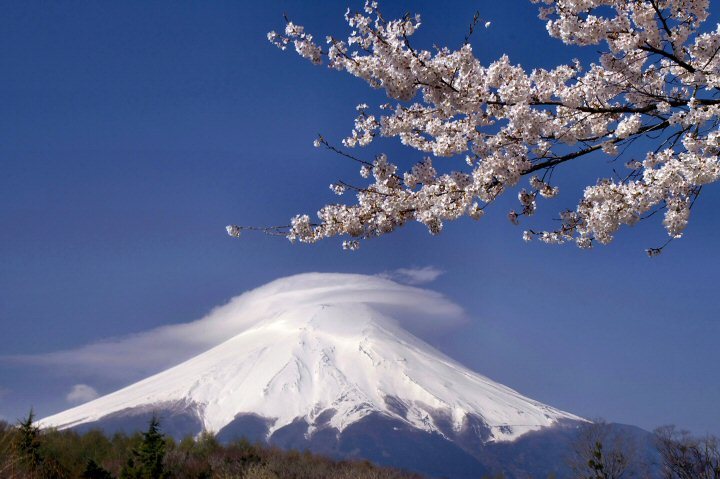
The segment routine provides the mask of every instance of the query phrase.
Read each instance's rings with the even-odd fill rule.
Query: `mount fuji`
[[[145,428],[149,415],[160,414],[164,431],[176,437],[212,430],[224,442],[243,437],[293,448],[306,448],[337,457],[358,457],[434,475],[478,478],[481,474],[503,472],[509,477],[563,472],[553,464],[562,462],[556,449],[586,420],[529,398],[463,366],[406,330],[377,295],[364,293],[370,280],[373,292],[405,289],[421,296],[424,290],[403,286],[386,279],[356,275],[328,274],[306,274],[279,280],[267,286],[253,301],[266,304],[255,317],[243,316],[242,326],[223,342],[175,366],[115,392],[39,421],[42,427],[84,430],[99,428],[109,432]]]

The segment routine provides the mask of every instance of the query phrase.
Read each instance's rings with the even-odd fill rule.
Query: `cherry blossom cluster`
[[[578,206],[560,213],[560,227],[549,231],[524,230],[523,239],[557,243],[573,241],[582,248],[609,243],[619,228],[663,211],[663,224],[670,238],[679,238],[687,226],[690,210],[704,185],[720,179],[718,116],[720,108],[720,25],[712,32],[699,32],[708,15],[709,0],[529,0],[538,5],[549,34],[565,43],[604,49],[595,63],[584,65],[577,61],[551,69],[525,70],[505,55],[485,66],[475,56],[468,40],[458,49],[436,48],[432,51],[418,49],[409,41],[421,24],[419,15],[386,20],[375,2],[367,2],[362,12],[347,12],[345,18],[351,30],[346,40],[327,37],[323,48],[302,27],[288,21],[283,35],[271,31],[267,38],[283,50],[291,43],[300,56],[362,79],[371,87],[383,89],[390,101],[372,108],[366,104],[358,105],[353,129],[343,143],[346,148],[363,147],[382,137],[395,137],[424,156],[405,170],[385,155],[361,163],[360,177],[368,180],[361,187],[339,182],[330,186],[336,195],[354,194],[356,202],[322,206],[314,222],[307,214],[294,217],[290,225],[274,229],[291,240],[311,243],[332,236],[349,236],[343,247],[356,250],[360,240],[389,233],[412,220],[424,224],[433,235],[441,232],[445,222],[467,216],[479,220],[485,207],[511,188],[518,188],[519,207],[507,216],[515,224],[536,213],[539,199],[557,198],[560,189],[551,182],[555,168],[566,162],[604,156],[614,159],[623,155],[627,145],[641,138],[651,146],[644,158],[628,160],[626,173],[613,172],[585,189]],[[231,226],[227,232],[236,237],[244,227]],[[518,186],[523,176],[530,179],[525,189]],[[321,137],[315,145],[332,147]],[[662,247],[649,249],[647,254],[656,255]]]

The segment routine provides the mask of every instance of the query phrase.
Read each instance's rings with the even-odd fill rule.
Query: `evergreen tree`
[[[113,479],[111,474],[107,470],[103,468],[99,465],[92,459],[90,459],[87,464],[84,472],[82,476],[83,479]]]
[[[121,472],[121,479],[162,479],[168,476],[164,469],[165,447],[166,449],[165,436],[160,431],[160,421],[154,414],[150,421],[148,431],[143,434],[143,439],[140,445],[132,451],[132,455]]]
[[[26,418],[18,421],[17,434],[15,440],[15,448],[23,465],[30,471],[34,471],[38,470],[42,464],[42,456],[40,450],[40,437],[39,429],[34,423],[35,414],[33,409],[31,408]]]

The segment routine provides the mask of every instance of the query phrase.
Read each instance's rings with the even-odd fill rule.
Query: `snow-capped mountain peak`
[[[107,416],[139,408],[182,407],[193,412],[206,430],[219,432],[241,415],[253,415],[268,420],[268,436],[286,426],[302,421],[307,424],[305,434],[310,437],[320,428],[334,428],[338,433],[373,413],[401,422],[416,429],[445,435],[461,431],[478,421],[487,429],[483,441],[508,441],[563,420],[581,420],[577,417],[532,400],[461,365],[402,328],[397,322],[373,306],[360,300],[333,302],[320,298],[286,309],[279,308],[226,341],[187,361],[113,393],[42,420],[40,425],[65,428],[98,421]],[[344,275],[328,275],[326,287]]]

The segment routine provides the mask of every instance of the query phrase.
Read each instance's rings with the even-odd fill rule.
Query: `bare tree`
[[[661,456],[663,469],[663,477],[667,479],[720,479],[720,444],[718,438],[714,436],[707,436],[703,438],[692,437],[688,431],[679,431],[673,426],[666,426],[655,430],[658,450]]]
[[[616,479],[638,477],[636,467],[639,463],[637,451],[637,446],[633,440],[620,432],[602,419],[598,419],[593,422],[583,425],[573,445],[573,451],[569,463],[575,477],[579,479]]]

